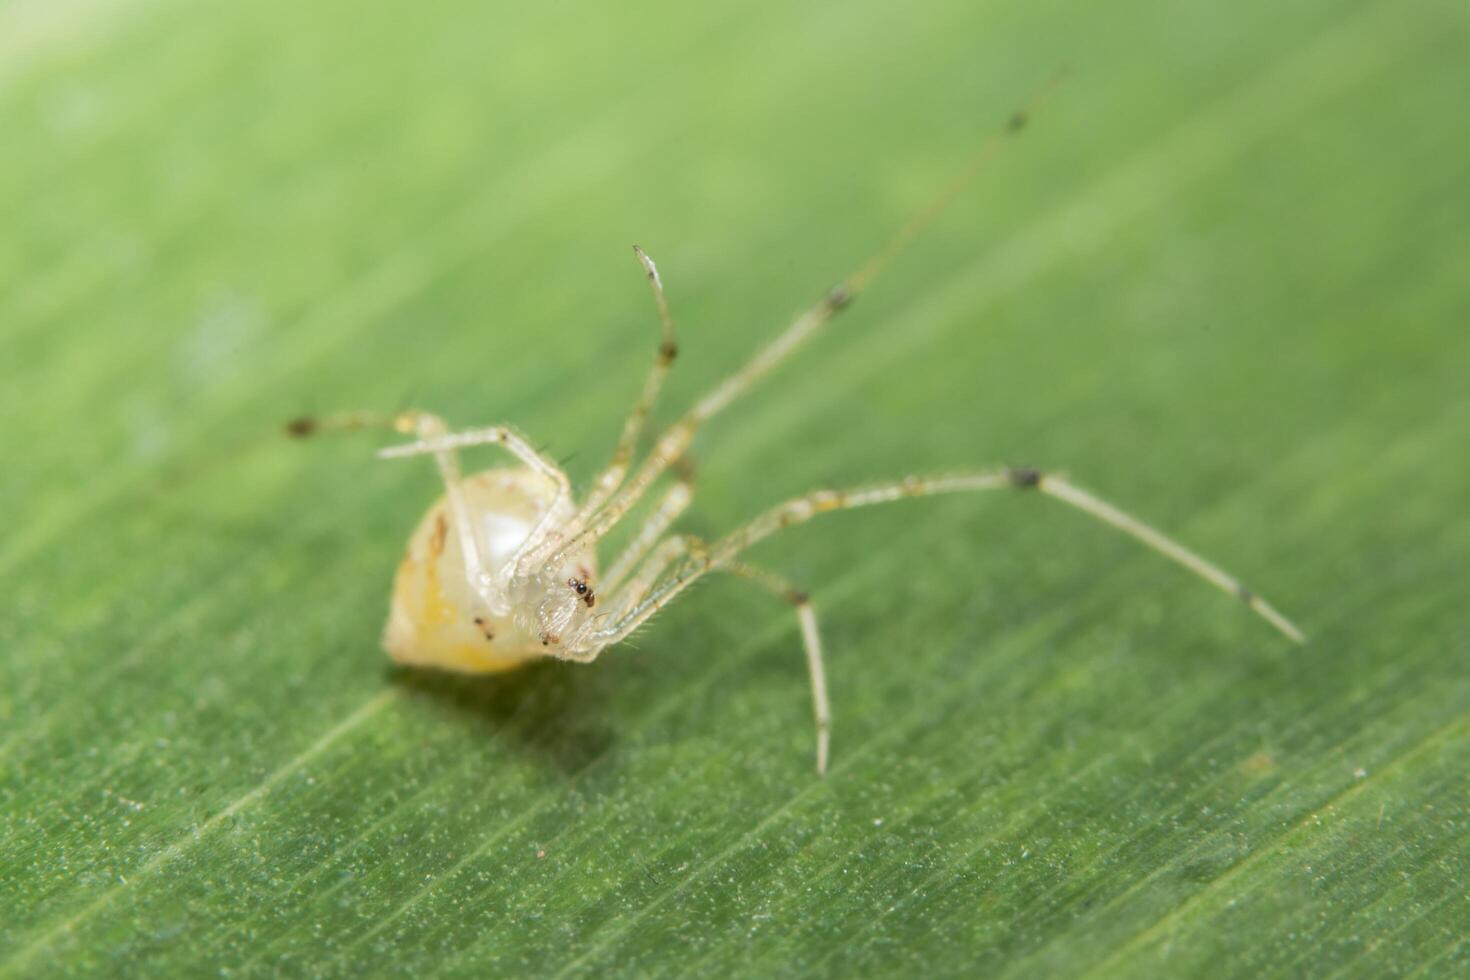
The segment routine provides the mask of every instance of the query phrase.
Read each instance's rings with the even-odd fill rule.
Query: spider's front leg
[[[644,388],[627,417],[611,459],[594,480],[585,499],[572,518],[525,549],[518,564],[539,564],[551,559],[554,552],[562,556],[578,547],[578,540],[588,521],[598,514],[624,481],[644,428],[678,352],[673,321],[656,263],[636,244],[633,249],[649,283],[657,306],[661,329],[661,340],[645,380]],[[588,544],[595,545],[597,538],[593,537]]]
[[[661,340],[645,381],[644,389],[625,421],[618,443],[608,464],[594,482],[575,522],[578,526],[598,510],[617,489],[623,481],[648,418],[678,352],[673,322],[662,281],[654,261],[638,246],[634,244],[633,249],[649,283],[657,306],[661,329]]]
[[[667,368],[663,353],[672,361],[673,346],[662,348],[644,399],[629,421],[617,454],[572,526],[571,534],[560,553],[600,539],[639,501],[665,470],[680,460],[700,428],[786,360],[868,288],[881,271],[967,187],[1000,150],[1024,131],[1031,116],[1061,80],[1065,73],[1056,75],[1021,108],[1009,116],[998,130],[978,149],[962,172],[862,265],[801,314],[745,364],[711,390],[655,441],[651,452],[631,478],[626,475],[632,447]],[[640,249],[639,256],[654,290],[664,322],[666,343],[672,343],[672,327],[657,270]]]

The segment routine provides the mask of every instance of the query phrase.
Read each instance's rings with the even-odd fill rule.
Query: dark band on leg
[[[1006,470],[1007,476],[1012,486],[1019,488],[1034,488],[1039,487],[1044,475],[1039,469],[1028,467],[1011,467]]]

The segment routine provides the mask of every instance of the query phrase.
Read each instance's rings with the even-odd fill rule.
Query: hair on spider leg
[[[675,326],[659,268],[641,247],[633,250],[655,301],[660,341],[650,346],[644,384],[624,422],[611,456],[579,502],[560,461],[506,424],[452,432],[439,416],[406,408],[393,417],[362,413],[328,417],[408,434],[414,440],[378,451],[381,459],[429,456],[439,471],[445,489],[414,531],[395,580],[383,646],[399,662],[475,674],[503,671],[546,657],[585,663],[636,635],[659,611],[716,571],[740,577],[794,609],[808,668],[819,774],[827,769],[831,713],[816,613],[807,592],[745,559],[745,552],[772,535],[826,513],[939,495],[1018,490],[1052,498],[1110,526],[1230,595],[1289,638],[1303,643],[1302,631],[1237,579],[1173,539],[1052,471],[1026,466],[1001,466],[933,476],[914,476],[856,487],[814,490],[769,507],[730,532],[709,540],[673,529],[695,495],[688,451],[704,425],[755,387],[847,308],[979,173],[996,154],[1030,128],[1037,110],[1058,83],[1059,75],[1001,123],[935,197],[855,268],[643,446],[648,421],[676,353]],[[482,445],[499,446],[518,465],[463,475],[459,451]],[[633,530],[600,575],[599,554],[615,527],[632,526]]]

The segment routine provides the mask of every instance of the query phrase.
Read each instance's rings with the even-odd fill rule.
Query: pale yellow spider
[[[842,282],[663,433],[630,479],[629,473],[644,425],[677,351],[665,292],[655,263],[639,248],[634,250],[650,282],[662,325],[662,341],[640,397],[626,420],[613,456],[578,507],[564,471],[507,425],[451,433],[443,420],[427,412],[355,413],[291,422],[289,432],[302,436],[321,430],[378,426],[417,436],[417,441],[379,451],[380,458],[432,455],[446,487],[415,530],[397,572],[383,644],[397,662],[474,673],[502,671],[545,656],[590,663],[607,647],[625,639],[697,579],[721,570],[745,578],[795,606],[806,653],[817,729],[817,771],[826,772],[831,719],[817,622],[807,595],[778,576],[739,559],[744,551],[777,531],[823,513],[914,497],[1011,488],[1039,491],[1092,515],[1140,541],[1241,600],[1286,636],[1303,643],[1304,635],[1274,608],[1225,572],[1152,528],[1057,476],[1028,468],[1006,467],[933,477],[916,477],[854,490],[817,490],[774,507],[713,543],[666,532],[693,499],[688,473],[680,472],[626,546],[599,575],[597,545],[670,468],[681,462],[699,427],[738,398],[863,292],[879,271],[973,176],[1004,142],[1023,131],[1030,109],[1022,109],[981,149],[964,172],[860,270]],[[462,476],[457,451],[485,444],[500,445],[521,465]]]

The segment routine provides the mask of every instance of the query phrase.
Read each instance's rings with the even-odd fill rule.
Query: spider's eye
[[[574,578],[568,580],[568,585],[572,587],[579,595],[586,595],[588,588],[585,582]]]

